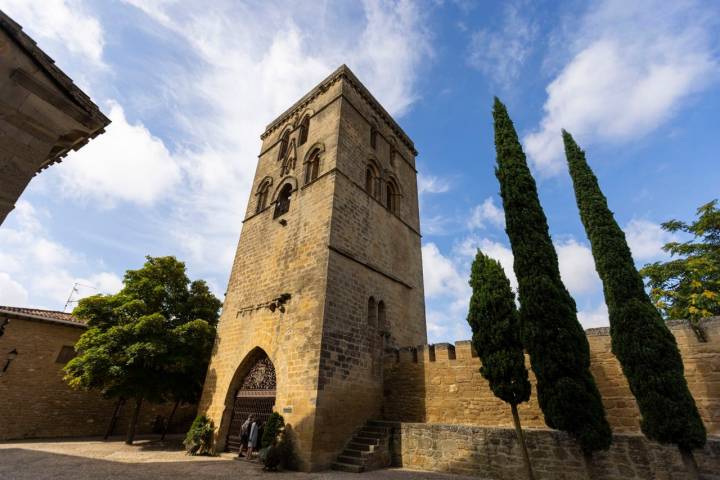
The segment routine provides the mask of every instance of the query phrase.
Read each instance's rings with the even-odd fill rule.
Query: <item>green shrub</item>
[[[271,446],[276,442],[276,438],[279,432],[284,426],[284,418],[278,412],[273,412],[266,424],[264,429],[263,436],[261,440],[261,448],[265,448]]]
[[[187,454],[192,455],[211,455],[213,450],[214,422],[204,415],[199,415],[194,420],[189,430],[183,443],[185,447]]]

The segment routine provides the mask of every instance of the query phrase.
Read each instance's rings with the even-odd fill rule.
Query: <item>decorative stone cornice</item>
[[[368,104],[374,111],[379,118],[383,119],[396,136],[401,140],[414,155],[418,155],[413,142],[392,117],[347,66],[343,64],[298,101],[274,120],[267,125],[265,132],[261,135],[261,139],[265,139],[269,135],[283,125],[289,119],[293,117],[298,117],[311,102],[320,95],[327,91],[332,85],[341,80],[346,80]]]

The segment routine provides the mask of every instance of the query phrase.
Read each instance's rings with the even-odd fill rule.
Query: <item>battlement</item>
[[[480,359],[472,344],[471,340],[460,340],[453,343],[445,343],[427,344],[385,349],[385,364],[400,363],[420,363],[451,361],[455,360],[466,361],[475,361],[480,365]],[[695,334],[689,320],[671,320],[666,323],[676,337],[682,337],[683,341],[677,339],[682,353],[685,337],[691,336],[690,341]],[[720,316],[706,318],[700,321],[700,327],[705,331],[709,338],[707,343],[718,342],[717,338],[720,334]],[[592,337],[610,337],[609,327],[598,327],[584,330],[592,345]]]
[[[513,426],[509,408],[492,394],[487,382],[480,374],[481,361],[469,340],[455,342],[413,346],[386,350],[384,361],[384,414],[386,419],[413,422],[441,423],[505,427]],[[720,316],[701,320],[700,325],[708,341],[701,343],[688,320],[668,321],[668,326],[675,337],[685,365],[685,375],[709,434],[720,434]],[[610,424],[616,433],[635,433],[640,431],[638,408],[617,360],[612,353],[609,331],[607,327],[588,329],[586,333],[590,346],[591,370],[601,393]],[[530,378],[533,388],[530,401],[519,406],[525,427],[546,428],[537,400],[534,375],[530,370]],[[526,356],[526,365],[531,366]]]

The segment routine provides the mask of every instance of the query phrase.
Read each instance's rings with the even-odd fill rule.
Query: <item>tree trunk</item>
[[[164,440],[169,429],[169,427],[179,405],[180,401],[176,399],[176,401],[170,415],[167,420],[164,426],[163,432],[161,436],[161,440]]]
[[[513,418],[514,424],[516,432],[521,448],[527,476],[528,480],[534,480],[534,476],[529,456],[525,442],[524,435],[521,427],[520,420],[517,409],[517,405],[511,403],[511,407]]]
[[[121,396],[116,403],[114,411],[107,429],[103,439],[106,440],[113,434],[116,425],[119,412],[126,400]]]
[[[129,426],[125,443],[129,445],[133,444],[137,423],[143,399],[139,396],[136,400],[136,404]]]
[[[682,448],[679,448],[683,462],[688,472],[692,478],[696,479],[700,479],[700,476],[696,461],[693,454],[691,450],[686,450]]]

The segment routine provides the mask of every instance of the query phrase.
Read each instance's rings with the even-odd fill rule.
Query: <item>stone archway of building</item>
[[[258,347],[250,352],[239,366],[229,388],[226,403],[226,412],[230,412],[229,416],[223,419],[223,425],[219,433],[220,438],[224,441],[224,445],[218,446],[228,451],[238,451],[241,444],[240,434],[242,425],[249,416],[253,415],[262,422],[266,422],[272,413],[275,402],[276,390],[276,377],[274,365],[264,350]]]

